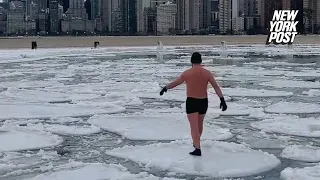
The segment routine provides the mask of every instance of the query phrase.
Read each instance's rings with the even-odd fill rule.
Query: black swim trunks
[[[186,112],[187,114],[196,113],[198,112],[200,114],[206,114],[208,107],[208,100],[207,98],[201,99],[194,98],[188,97],[187,96],[186,105]]]

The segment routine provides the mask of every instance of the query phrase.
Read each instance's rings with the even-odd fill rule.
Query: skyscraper
[[[151,0],[137,0],[136,9],[137,26],[137,32],[144,32],[146,31],[145,22],[145,17],[144,15],[147,9],[147,8],[151,7]]]
[[[202,0],[176,0],[177,8],[177,25],[176,25],[178,30],[193,30],[198,31],[200,28],[200,23],[204,23],[202,22],[204,21],[199,19],[204,17],[203,13],[201,16],[200,14],[204,12],[201,10],[202,6],[201,4],[203,3]]]
[[[185,26],[186,20],[185,21],[186,15],[186,7],[185,9],[186,4],[185,0],[176,0],[177,9],[176,22],[176,30],[180,31],[184,31],[185,30]]]
[[[25,15],[24,4],[20,1],[11,1],[9,4],[9,10],[7,16],[7,33],[9,34],[13,34],[15,33],[20,34],[20,35],[25,33],[24,23],[25,19],[24,20]]]
[[[244,7],[242,6],[241,5],[241,0],[232,0],[232,11],[231,15],[232,19],[231,18],[232,23],[232,27],[231,28],[235,33],[239,33],[243,31],[244,31],[244,13],[243,15],[244,10],[240,8]],[[243,1],[242,2],[243,4]]]
[[[69,3],[69,5],[68,14],[72,14],[73,17],[81,18],[82,19],[86,19],[87,21],[88,17],[88,14],[87,16],[86,10],[84,6],[84,1],[82,0],[70,0]]]
[[[48,20],[48,16],[49,12],[47,11],[48,5],[46,0],[34,0],[34,1],[38,6],[38,12],[37,27],[37,31],[42,34],[46,34],[46,33],[48,29],[48,23],[47,25]]]
[[[137,25],[136,10],[136,6],[137,0],[121,0],[122,19],[123,21],[123,32],[130,33],[128,34],[133,34],[137,32]]]
[[[220,0],[219,3],[219,30],[221,34],[227,33],[228,29],[229,31],[230,29],[229,25],[231,17],[230,12],[229,4],[229,0]]]
[[[166,34],[170,33],[170,29],[173,29],[177,26],[175,25],[177,10],[177,5],[169,2],[168,2],[167,3],[157,6],[157,32],[162,34]]]
[[[39,12],[46,12],[46,10],[48,7],[47,1],[45,0],[34,0],[35,3],[38,4]]]
[[[100,16],[101,12],[101,0],[91,0],[91,19],[94,20],[98,17]]]
[[[62,32],[79,31],[93,32],[93,22],[88,20],[88,15],[84,6],[84,1],[82,0],[70,0],[69,3],[69,7],[67,11],[66,10],[66,15],[67,16],[63,17],[63,20],[61,24],[62,28]]]
[[[296,21],[299,21],[297,25],[297,31],[301,33],[302,33],[304,29],[303,20],[303,0],[291,0],[290,5],[291,5],[291,9],[294,10],[298,10],[298,15],[297,13]]]
[[[50,33],[55,34],[56,34],[60,31],[59,28],[59,24],[60,22],[58,12],[58,0],[50,0],[49,3],[49,15]]]
[[[219,1],[217,0],[204,0],[203,3],[203,16],[204,16],[203,20],[203,24],[204,28],[208,28],[210,31],[214,31],[214,29],[217,29],[219,24],[218,22],[219,18]]]
[[[69,0],[60,0],[60,4],[63,6],[63,10],[64,12],[67,11],[68,7],[69,9]]]
[[[101,18],[102,28],[105,32],[106,31],[122,32],[122,11],[121,6],[122,0],[110,0],[106,1],[102,0],[101,3]]]
[[[189,0],[189,5],[188,3],[189,9],[189,17],[190,25],[189,29],[192,30],[198,31],[200,28],[200,22],[203,22],[200,17],[200,10],[202,6],[201,5],[201,0]]]

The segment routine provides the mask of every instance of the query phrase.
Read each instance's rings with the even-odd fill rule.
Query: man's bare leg
[[[192,152],[189,153],[192,155],[201,156],[200,143],[200,136],[198,126],[198,113],[191,113],[193,114],[188,114],[188,119],[190,124],[191,134],[193,141],[194,146],[196,149]]]
[[[204,123],[205,114],[199,114],[198,117],[198,127],[200,138],[200,140],[203,132],[203,121]]]

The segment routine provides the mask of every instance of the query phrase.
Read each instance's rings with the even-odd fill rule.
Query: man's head
[[[202,62],[201,54],[197,52],[194,52],[191,57],[191,63],[194,64],[201,64]]]

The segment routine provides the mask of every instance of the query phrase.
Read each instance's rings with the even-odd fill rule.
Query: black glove
[[[160,95],[161,96],[165,93],[163,92],[167,92],[167,90],[166,86],[161,90]]]
[[[225,111],[227,108],[226,101],[225,103],[224,97],[221,97],[220,100],[221,101],[220,106],[220,110],[222,107],[222,111]]]

